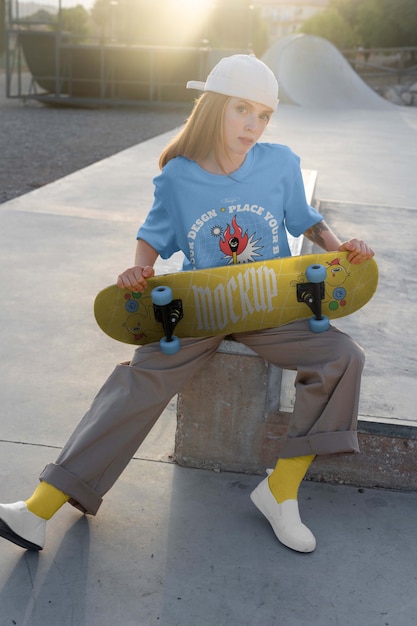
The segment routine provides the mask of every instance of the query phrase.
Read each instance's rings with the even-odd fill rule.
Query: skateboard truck
[[[152,289],[152,298],[155,320],[163,325],[165,335],[160,341],[161,351],[165,354],[174,354],[180,350],[180,340],[172,333],[175,327],[183,317],[182,300],[173,300],[172,291],[169,287],[164,286],[160,286]]]
[[[306,272],[307,283],[301,283],[297,284],[297,301],[305,303],[310,308],[314,315],[309,321],[310,330],[317,333],[327,331],[329,327],[329,319],[322,314],[322,309],[321,302],[324,298],[325,292],[324,281],[326,277],[326,269],[323,265],[315,264],[307,267]]]

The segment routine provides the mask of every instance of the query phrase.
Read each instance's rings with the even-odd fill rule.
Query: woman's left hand
[[[359,264],[368,259],[372,258],[375,254],[368,244],[362,240],[361,240],[355,238],[343,243],[342,243],[338,249],[340,251],[345,251],[349,252],[348,259],[352,264]]]

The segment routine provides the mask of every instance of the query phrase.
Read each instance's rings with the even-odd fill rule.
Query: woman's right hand
[[[147,287],[147,279],[153,277],[155,272],[153,267],[148,265],[144,267],[136,265],[127,269],[118,276],[117,282],[117,286],[122,289],[129,289],[136,292],[144,292]]]

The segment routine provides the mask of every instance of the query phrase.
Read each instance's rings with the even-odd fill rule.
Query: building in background
[[[252,3],[261,9],[261,16],[268,26],[268,45],[277,40],[297,32],[303,23],[303,22],[317,13],[327,8],[329,4],[329,0],[256,0]]]

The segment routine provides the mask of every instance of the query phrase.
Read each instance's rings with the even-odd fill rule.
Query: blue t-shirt
[[[155,190],[154,203],[144,223],[138,231],[137,238],[145,240],[165,259],[181,249],[185,256],[184,269],[198,269],[237,263],[246,263],[291,255],[286,230],[296,237],[321,220],[322,216],[307,203],[300,167],[300,159],[287,147],[279,144],[257,143],[248,153],[244,162],[238,170],[229,176],[212,174],[204,170],[195,162],[183,157],[178,157],[168,162],[159,176],[154,179]]]

